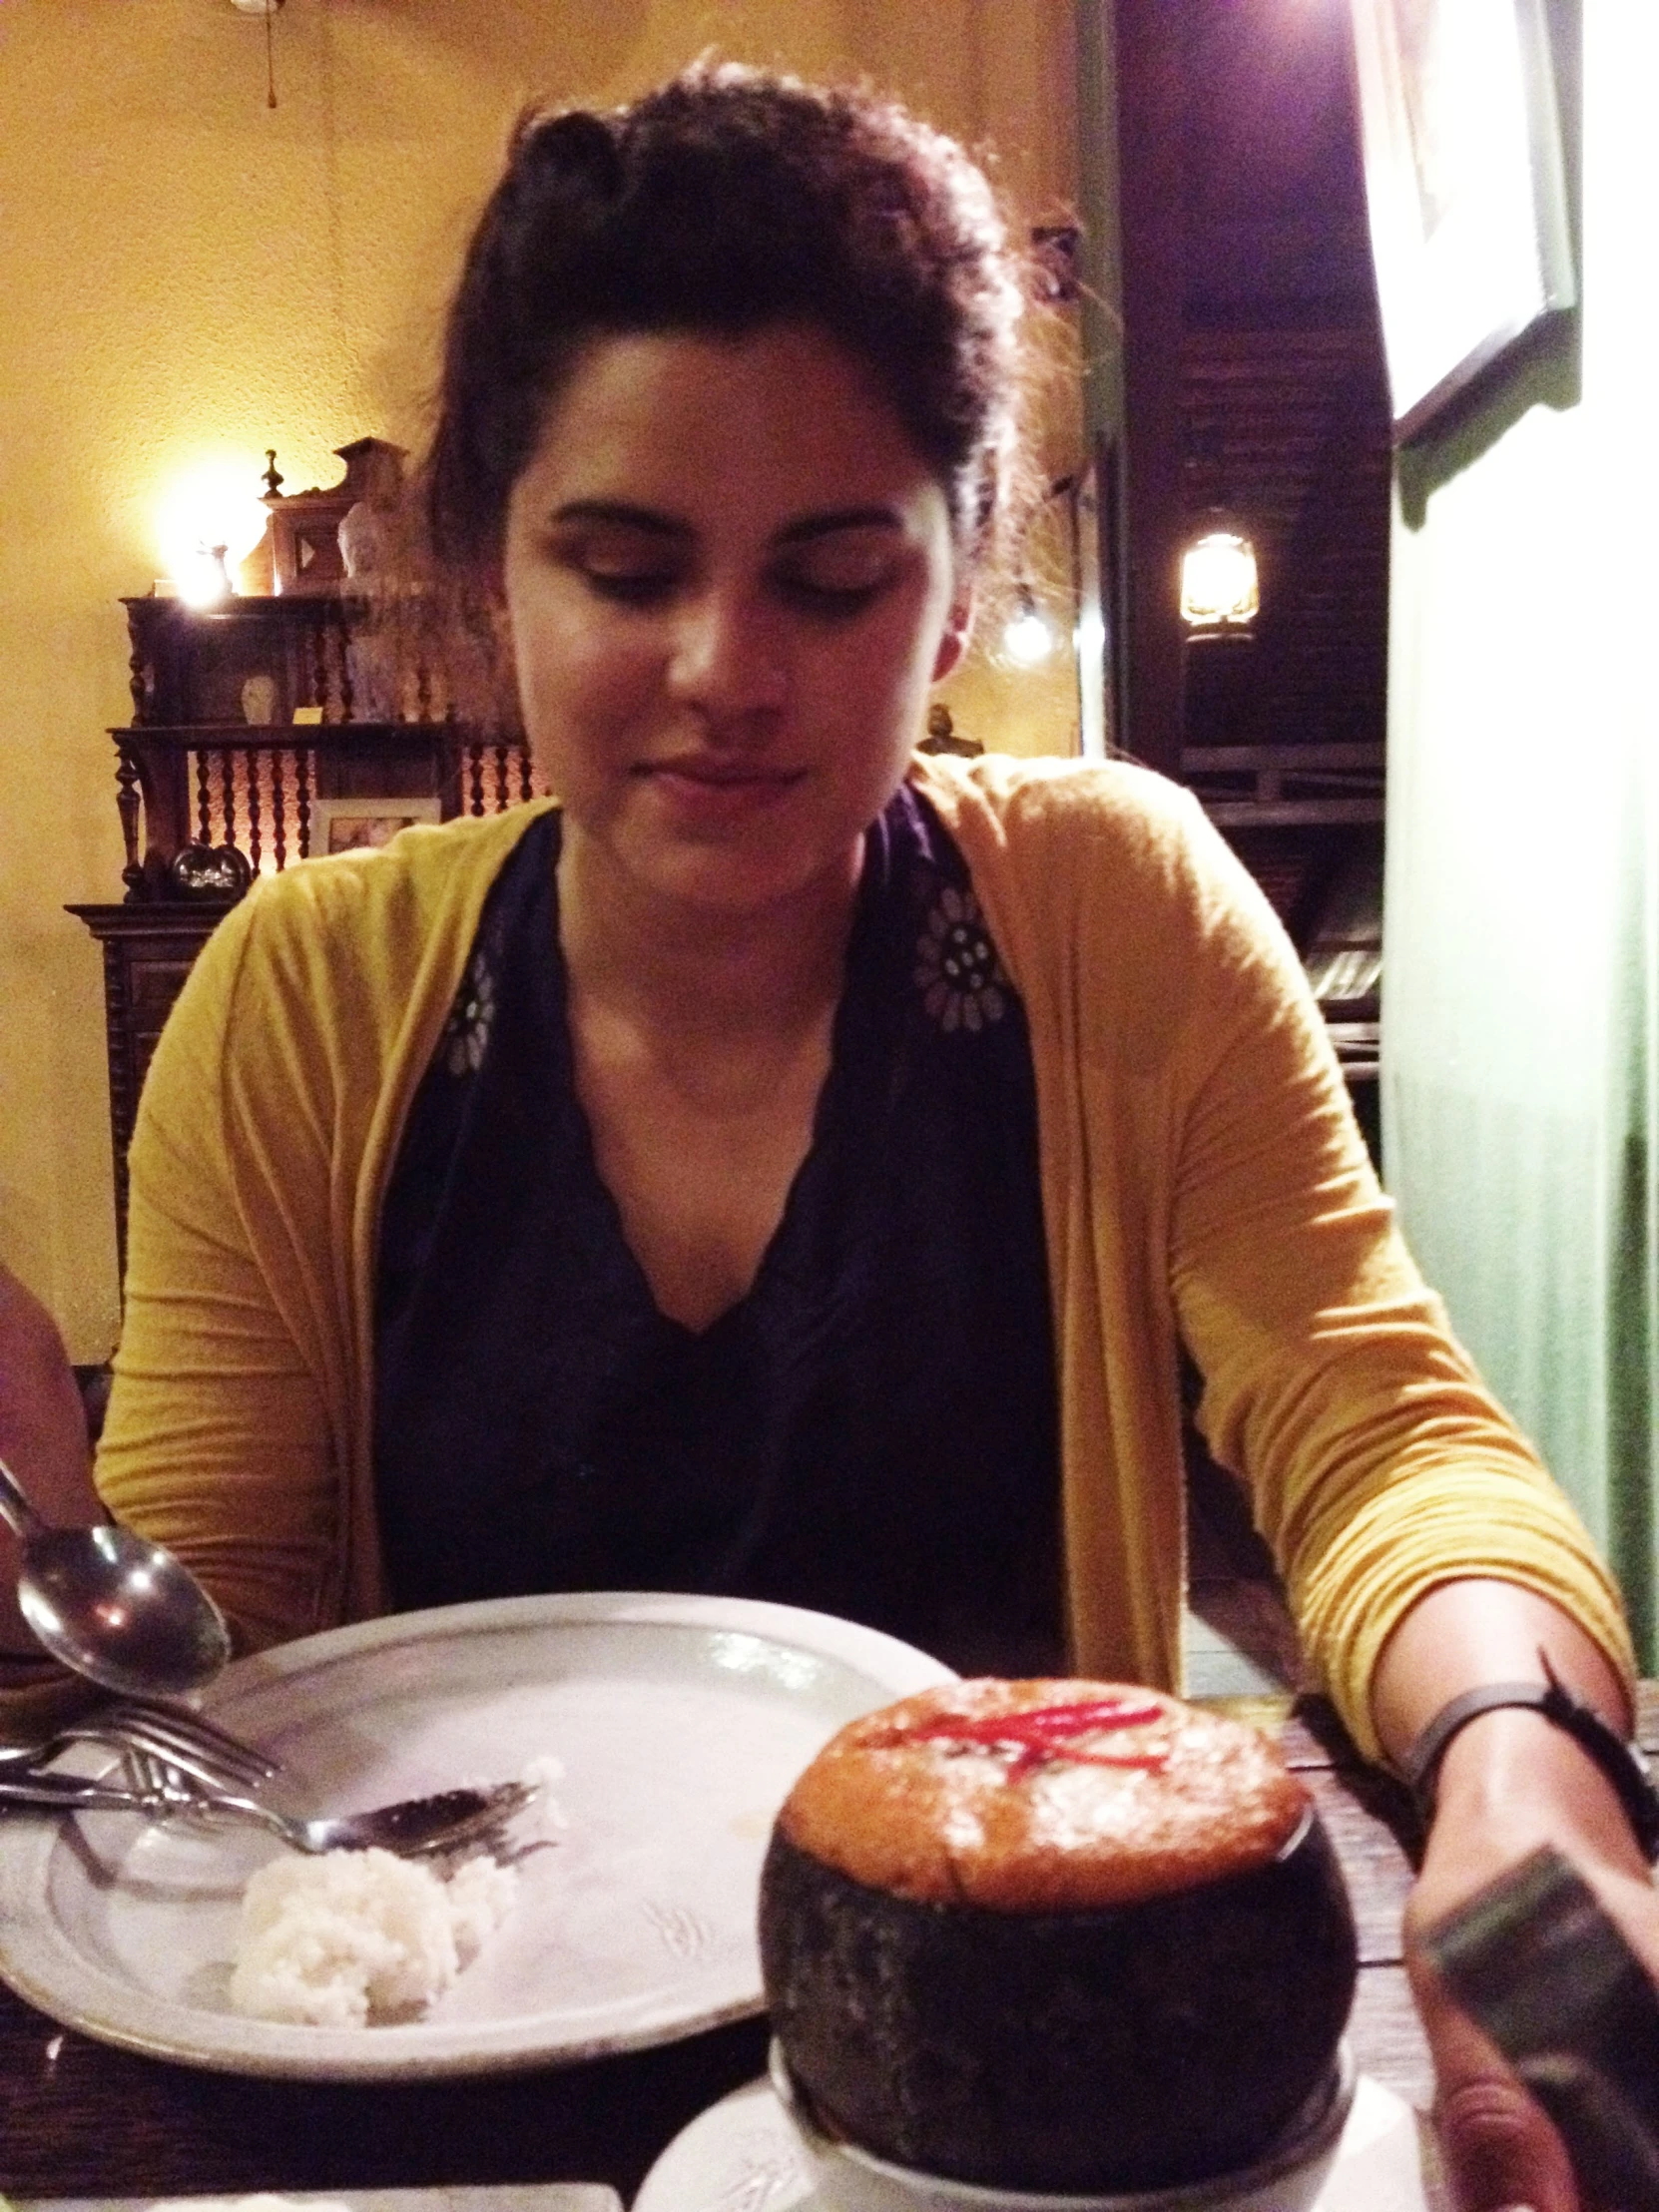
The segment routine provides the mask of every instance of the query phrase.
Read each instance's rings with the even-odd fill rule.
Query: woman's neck
[[[602,848],[568,827],[558,865],[560,936],[572,998],[665,1037],[678,1036],[691,1051],[767,1036],[781,1044],[821,1025],[838,1001],[862,855],[861,843],[849,851],[844,868],[816,878],[799,891],[765,906],[734,911],[689,905],[643,886],[614,866]]]

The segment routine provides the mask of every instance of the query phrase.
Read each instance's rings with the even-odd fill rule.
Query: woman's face
[[[531,754],[565,807],[566,849],[637,892],[678,904],[751,910],[855,876],[862,832],[893,793],[919,731],[929,684],[959,657],[963,631],[946,498],[863,365],[813,327],[780,326],[737,340],[681,332],[595,338],[552,401],[532,455],[509,496],[501,586]]]

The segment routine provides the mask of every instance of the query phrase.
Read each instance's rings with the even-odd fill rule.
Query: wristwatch
[[[1463,1726],[1485,1712],[1503,1708],[1531,1708],[1572,1737],[1603,1772],[1620,1800],[1644,1857],[1651,1865],[1659,1860],[1659,1797],[1647,1759],[1639,1747],[1623,1738],[1593,1707],[1576,1699],[1558,1679],[1545,1654],[1539,1651],[1546,1680],[1484,1684],[1451,1700],[1425,1725],[1402,1762],[1400,1772],[1412,1794],[1425,1832],[1433,1819],[1435,1787],[1439,1766],[1448,1745]]]

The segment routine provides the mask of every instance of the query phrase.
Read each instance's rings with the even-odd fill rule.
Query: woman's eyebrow
[[[783,544],[796,544],[843,531],[858,529],[903,530],[903,518],[895,509],[881,505],[848,508],[811,515],[789,525],[779,532],[776,542]]]
[[[549,518],[555,526],[598,524],[623,528],[664,539],[684,540],[694,535],[691,525],[670,515],[624,501],[584,499],[562,503]],[[849,530],[868,529],[902,531],[904,518],[892,507],[873,505],[818,512],[788,524],[777,533],[776,544],[796,545]]]
[[[685,539],[693,534],[687,524],[663,513],[620,501],[580,500],[566,503],[555,510],[550,520],[556,525],[594,523],[616,526],[664,538]]]

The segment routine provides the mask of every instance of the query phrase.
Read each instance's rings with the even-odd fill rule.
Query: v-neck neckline
[[[696,1329],[663,1312],[647,1272],[629,1239],[620,1205],[600,1169],[592,1125],[576,1084],[575,1047],[570,1027],[568,965],[560,942],[556,842],[552,857],[549,914],[553,952],[547,970],[551,1002],[548,1008],[562,1057],[561,1076],[580,1167],[614,1252],[612,1257],[631,1298],[666,1343],[714,1348],[752,1318],[799,1238],[801,1216],[811,1206],[813,1184],[828,1170],[834,1131],[847,1128],[857,1095],[848,1075],[854,1032],[861,1019],[880,1019],[876,994],[864,988],[873,954],[878,961],[881,897],[890,869],[884,820],[867,832],[845,952],[841,987],[831,1022],[829,1060],[815,1105],[809,1143],[791,1179],[781,1211],[746,1290],[704,1328]]]

